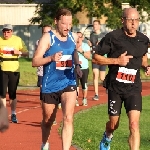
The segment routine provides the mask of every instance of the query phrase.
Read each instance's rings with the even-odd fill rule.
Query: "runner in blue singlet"
[[[59,9],[56,13],[55,20],[56,30],[52,30],[48,33],[45,33],[40,40],[39,44],[33,58],[32,62],[32,66],[36,67],[43,66],[43,70],[42,93],[42,111],[43,117],[41,125],[42,131],[42,141],[41,150],[49,150],[49,139],[51,127],[56,116],[57,108],[60,101],[62,105],[63,118],[62,139],[62,149],[70,149],[73,132],[73,117],[77,94],[76,89],[76,83],[74,71],[80,78],[82,76],[82,72],[80,69],[79,58],[76,50],[75,50],[77,38],[78,38],[77,34],[70,32],[72,24],[72,15],[69,10],[64,8],[65,9]]]

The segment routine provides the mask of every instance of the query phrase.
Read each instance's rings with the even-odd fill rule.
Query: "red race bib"
[[[119,68],[116,79],[117,81],[127,83],[134,83],[135,78],[136,76],[137,70],[133,69],[129,69],[124,67],[119,67]]]

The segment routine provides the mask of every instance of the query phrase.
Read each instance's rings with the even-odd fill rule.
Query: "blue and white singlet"
[[[60,51],[64,52],[61,54],[63,54],[62,58],[57,62],[53,61],[44,65],[43,68],[43,76],[42,89],[42,93],[48,93],[57,92],[64,89],[65,88],[70,85],[76,85],[74,70],[74,56],[75,42],[71,32],[68,33],[68,36],[66,41],[60,41],[55,35],[52,31],[49,32],[51,40],[51,44],[50,49],[45,52],[44,57],[45,57],[53,55],[58,52]]]

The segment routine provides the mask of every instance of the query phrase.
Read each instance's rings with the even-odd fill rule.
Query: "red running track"
[[[41,142],[41,134],[40,123],[42,118],[40,105],[39,98],[39,89],[34,89],[18,90],[17,95],[18,102],[17,107],[17,117],[20,123],[16,124],[10,123],[10,125],[9,130],[8,130],[0,135],[0,150],[40,150]],[[61,138],[58,132],[59,127],[62,120],[62,115],[61,110],[58,109],[57,115],[56,117],[57,125],[53,126],[52,128],[50,140],[50,144],[51,150],[61,150]],[[103,103],[107,103],[107,95],[105,89],[101,86],[99,86],[99,92],[100,100],[98,101],[93,101],[92,98],[94,95],[94,91],[93,86],[89,86],[88,99],[88,105],[87,107],[83,106],[75,107],[75,113],[81,110],[89,108],[95,105],[98,105]],[[144,84],[143,82],[143,89],[142,94],[143,96],[150,95],[150,84],[149,82],[145,82]],[[7,107],[10,115],[10,108],[8,104],[7,103]],[[72,146],[70,150],[76,150]],[[81,103],[81,96],[79,100],[80,105]]]

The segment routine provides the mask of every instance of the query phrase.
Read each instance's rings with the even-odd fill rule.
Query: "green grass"
[[[19,85],[24,86],[35,86],[37,81],[36,68],[37,67],[32,67],[32,59],[28,58],[21,58],[19,59],[20,65],[20,71],[21,75]],[[91,63],[91,61],[89,61],[89,71],[88,82],[92,83],[93,77]],[[142,70],[141,71],[141,79],[145,80],[150,79],[150,77],[145,77],[145,76]],[[107,70],[108,72],[108,69]]]
[[[32,59],[28,58],[21,58],[19,59],[20,65],[20,78],[19,85],[24,86],[35,86],[37,82],[36,67],[33,68],[32,65]]]
[[[103,133],[105,129],[105,124],[107,120],[108,122],[107,109],[107,104],[103,105],[101,105],[93,107],[92,108],[87,110],[81,111],[79,113],[75,114],[74,125],[74,130],[73,143],[78,146],[83,150],[98,150],[99,142],[101,140]],[[128,144],[127,141],[129,133],[128,126],[128,119],[125,112],[124,108],[123,106],[121,117],[119,129],[115,131],[113,141],[111,144],[111,150],[129,150]],[[149,142],[150,138],[148,132],[149,134],[149,126],[150,122],[149,117],[150,103],[149,98],[150,100],[150,96],[148,96],[143,98],[143,110],[141,116],[140,124],[141,140],[141,146],[140,150],[148,150],[149,148]]]

